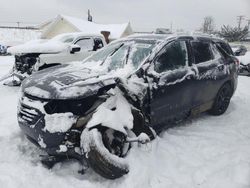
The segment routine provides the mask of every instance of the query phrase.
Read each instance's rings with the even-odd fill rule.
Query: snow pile
[[[41,40],[36,40],[28,42],[24,44],[8,48],[8,53],[14,54],[31,53],[57,53],[62,52],[62,51],[67,49],[68,45],[59,41],[51,40],[48,41],[39,39]]]
[[[72,113],[70,112],[66,113],[57,113],[50,115],[46,114],[44,118],[45,118],[45,124],[44,131],[47,131],[51,133],[62,132],[67,132],[72,126],[76,121],[76,119]]]
[[[101,124],[103,126],[109,127],[113,129],[125,133],[123,134],[127,134],[127,132],[124,128],[131,129],[133,128],[133,117],[131,111],[131,107],[130,105],[124,97],[121,91],[117,88],[109,90],[107,94],[111,95],[108,99],[97,108],[91,119],[86,126],[88,128],[94,127]]]
[[[140,78],[135,75],[132,76],[127,80],[122,79],[121,82],[122,80],[124,84],[127,89],[127,93],[128,92],[130,93],[128,94],[136,100],[137,99],[133,97],[138,97],[140,101],[141,100],[142,100],[146,93],[147,93],[148,83],[144,83],[146,82],[142,79],[144,78]]]
[[[9,46],[13,46],[27,42],[31,40],[34,40],[40,38],[41,32],[36,30],[20,29],[14,29],[0,28],[0,44],[2,45]]]

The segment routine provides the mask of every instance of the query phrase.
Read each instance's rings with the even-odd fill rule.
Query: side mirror
[[[76,52],[79,52],[81,49],[81,47],[77,45],[73,45],[71,46],[70,47],[70,53],[73,54]]]

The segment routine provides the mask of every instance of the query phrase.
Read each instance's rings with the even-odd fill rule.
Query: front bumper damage
[[[82,165],[84,170],[88,167],[86,158],[85,158],[84,153],[80,148],[80,136],[83,128],[74,128],[73,124],[71,128],[65,132],[54,132],[52,133],[45,129],[45,112],[40,108],[47,103],[36,101],[22,97],[23,98],[19,101],[18,112],[18,123],[22,131],[31,142],[47,153],[47,155],[41,157],[41,162],[50,169],[58,162],[69,159],[75,159],[79,161]],[[34,103],[34,106],[30,105],[30,104]],[[28,104],[26,103],[28,99]]]

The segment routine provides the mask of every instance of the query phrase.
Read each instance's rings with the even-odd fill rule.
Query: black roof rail
[[[191,36],[178,36],[177,39],[191,40],[195,39]]]

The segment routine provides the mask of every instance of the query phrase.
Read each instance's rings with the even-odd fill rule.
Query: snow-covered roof
[[[44,35],[52,30],[53,30],[54,25],[60,21],[62,19],[63,19],[69,23],[70,25],[76,29],[76,31],[83,32],[87,34],[100,34],[101,31],[109,31],[110,33],[110,39],[117,39],[123,37],[126,32],[130,32],[127,34],[131,34],[132,32],[132,30],[129,21],[128,23],[118,24],[100,24],[92,22],[90,22],[86,20],[74,17],[63,15],[58,15],[54,21],[50,23],[50,24],[43,33],[43,35]]]

